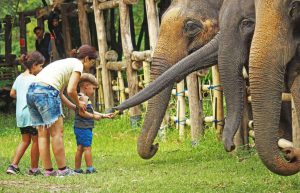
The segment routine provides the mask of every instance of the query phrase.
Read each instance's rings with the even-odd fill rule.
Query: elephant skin
[[[151,67],[151,79],[152,81],[166,71],[173,65],[191,53],[207,44],[217,33],[219,31],[218,24],[218,17],[220,8],[224,0],[205,0],[201,1],[197,0],[192,0],[188,1],[184,0],[174,0],[164,14],[162,19],[158,41],[153,56],[153,61]],[[158,144],[153,145],[154,140],[161,124],[170,99],[171,91],[173,85],[170,84],[164,88],[159,93],[149,100],[148,105],[141,134],[138,139],[137,149],[140,156],[144,159],[149,159],[154,156],[158,148]],[[121,111],[132,106],[139,104],[134,97],[125,101],[120,105],[114,108]],[[209,66],[215,64],[217,57],[217,51],[216,47],[213,47],[213,53],[207,53],[207,50],[203,55],[215,56],[204,62]],[[147,96],[143,94],[139,101],[146,100]]]
[[[300,23],[300,0],[255,0],[256,21],[256,25],[250,51],[249,63],[250,85],[252,100],[252,108],[254,121],[255,139],[257,151],[262,161],[269,170],[277,174],[286,176],[296,174],[300,169],[299,154],[294,153],[294,159],[289,153],[299,151],[295,149],[284,150],[289,161],[283,158],[277,145],[279,135],[278,133],[281,104],[281,96],[284,89],[287,77],[288,87],[291,87],[292,94],[295,99],[296,107],[299,114],[299,104],[297,94],[299,91],[299,51]],[[285,76],[287,71],[289,75]]]

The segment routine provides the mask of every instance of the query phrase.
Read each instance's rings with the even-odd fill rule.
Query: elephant
[[[279,118],[282,92],[286,84],[290,89],[294,98],[299,120],[299,84],[300,52],[299,48],[300,34],[300,0],[255,0],[256,25],[250,50],[249,65],[250,88],[252,97],[252,107],[254,124],[254,128],[256,135],[256,147],[259,155],[262,161],[269,170],[277,174],[287,176],[299,172],[300,168],[299,154],[295,153],[300,149],[294,148],[284,149],[284,153],[289,154],[294,152],[294,157],[289,156],[288,162],[283,158],[277,145],[278,139]]]
[[[197,0],[173,0],[171,4],[164,14],[162,20],[157,45],[153,53],[153,58],[151,66],[151,81],[155,80],[160,75],[181,59],[207,44],[215,36],[219,30],[218,25],[218,17],[220,8],[224,0],[205,0],[201,1]],[[138,139],[137,150],[139,155],[144,159],[149,159],[154,156],[158,148],[158,144],[152,145],[156,136],[167,108],[171,93],[172,85],[170,84],[161,90],[162,91],[148,101],[148,108],[145,117],[141,133]],[[210,54],[215,56],[210,58],[210,61],[202,62],[203,64],[212,65],[216,63],[217,59],[217,51],[216,47],[213,47]],[[127,101],[115,108],[121,110],[133,104]],[[210,55],[207,51],[204,55]]]
[[[244,95],[245,88],[244,80],[242,74],[242,69],[244,65],[248,69],[248,63],[250,44],[254,30],[255,15],[254,4],[253,0],[244,1],[236,0],[225,0],[220,11],[220,32],[222,35],[218,35],[206,46],[195,52],[184,59],[171,68],[161,76],[159,77],[146,88],[136,95],[126,101],[117,107],[116,108],[120,110],[136,105],[146,100],[160,92],[164,88],[171,85],[175,82],[182,80],[185,76],[194,71],[208,67],[215,63],[215,55],[207,55],[212,51],[206,51],[212,48],[216,50],[219,45],[218,56],[220,75],[226,98],[227,108],[227,117],[224,130],[223,131],[223,139],[225,148],[228,152],[234,150],[233,138],[239,126],[243,109],[245,94]]]

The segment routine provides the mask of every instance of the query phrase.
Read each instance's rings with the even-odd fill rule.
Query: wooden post
[[[219,136],[219,139],[221,139],[222,132],[224,123],[224,119],[223,100],[223,93],[220,81],[220,77],[218,67],[217,65],[216,65],[212,67],[212,72],[213,84],[215,87],[213,91],[213,104],[214,104],[213,108],[213,112],[215,119],[215,127]]]
[[[122,71],[118,71],[118,80],[119,90],[120,100],[119,102],[121,103],[126,100],[125,91],[125,86],[124,81],[122,75]]]
[[[120,18],[121,28],[122,46],[127,65],[126,71],[129,90],[129,97],[131,97],[137,93],[139,89],[138,86],[138,80],[137,71],[133,70],[132,67],[131,62],[132,64],[131,56],[132,50],[133,52],[133,47],[131,37],[130,27],[129,14],[129,9],[127,5],[125,4],[124,0],[119,1],[119,6]],[[135,107],[130,108],[130,116],[132,117],[136,117],[136,118],[141,116],[141,111],[139,106],[135,106]]]
[[[87,44],[91,45],[91,43],[90,30],[87,16],[86,11],[85,4],[85,0],[77,0],[78,12],[78,16],[79,26],[80,30],[81,44]]]
[[[299,148],[300,146],[300,135],[298,119],[297,113],[300,113],[296,111],[295,104],[293,96],[291,100],[292,110],[292,124],[293,132],[292,130],[293,136],[293,141],[294,147]]]
[[[27,52],[26,36],[26,27],[25,16],[23,12],[20,12],[19,14],[19,18],[20,34],[20,46],[21,54],[26,54]]]
[[[61,8],[62,24],[62,32],[64,40],[65,53],[67,53],[67,54],[72,50],[72,46],[70,30],[70,26],[69,19],[67,14],[67,10],[68,6],[67,4],[61,4]]]
[[[10,55],[12,51],[12,17],[10,16],[6,16],[5,19],[5,27],[4,25],[5,29],[5,60],[8,65],[10,63],[10,59],[11,59]]]
[[[189,105],[191,124],[191,133],[192,143],[197,145],[200,134],[204,134],[200,132],[202,131],[203,133],[203,116],[202,107],[200,110],[200,99],[198,89],[198,83],[197,72],[195,72],[187,76],[187,83],[188,93]]]
[[[97,9],[98,5],[98,0],[93,0],[94,11],[96,27],[97,31],[98,44],[100,60],[101,61],[102,71],[101,69],[103,87],[104,97],[105,109],[108,110],[112,108],[113,106],[113,95],[112,88],[110,84],[111,82],[110,73],[108,69],[106,68],[106,64],[107,62],[105,58],[105,54],[108,50],[107,45],[106,34],[104,16],[103,11]],[[99,77],[100,70],[100,66],[97,66],[97,77],[99,80],[100,76]]]
[[[182,140],[184,139],[184,135],[185,131],[184,132],[185,122],[185,105],[186,107],[185,101],[185,97],[184,80],[177,84],[177,98],[178,112],[177,117],[177,127],[179,130],[179,139]]]
[[[150,50],[154,51],[153,50],[155,49],[158,38],[159,30],[159,24],[158,13],[156,5],[156,1],[154,0],[145,0],[147,13],[148,28],[149,32],[150,46]],[[153,55],[153,52],[152,53]]]

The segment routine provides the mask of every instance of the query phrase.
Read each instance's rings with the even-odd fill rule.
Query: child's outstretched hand
[[[109,118],[110,119],[114,117],[116,115],[113,113],[109,113],[107,114],[102,114],[102,117],[105,118]]]

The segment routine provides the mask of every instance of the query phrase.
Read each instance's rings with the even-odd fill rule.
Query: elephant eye
[[[184,27],[184,31],[187,35],[187,36],[191,38],[196,36],[197,34],[201,32],[203,27],[200,21],[192,20],[188,20],[187,22],[186,20]]]
[[[289,14],[292,18],[292,19],[296,20],[300,19],[300,1],[293,1],[290,6],[290,9]]]
[[[252,20],[248,19],[244,19],[243,21],[242,19],[241,26],[244,28],[249,28],[253,27],[254,23]]]
[[[244,19],[243,19],[240,24],[240,28],[241,32],[246,33],[250,33],[254,31],[255,23],[256,22],[252,19],[248,18]]]

